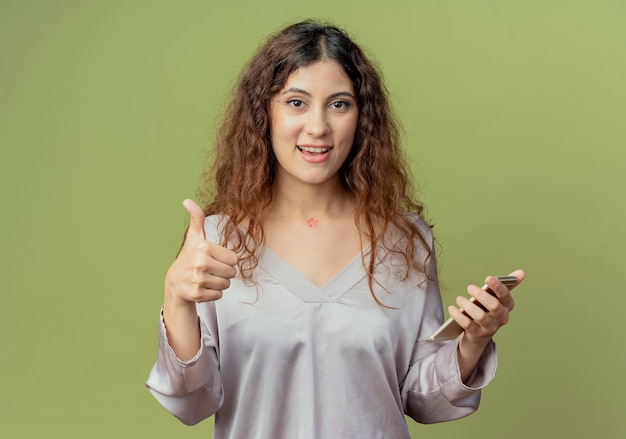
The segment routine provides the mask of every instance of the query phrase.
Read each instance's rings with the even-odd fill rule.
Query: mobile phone
[[[445,341],[453,339],[460,335],[464,330],[455,322],[453,318],[449,318],[446,322],[442,324],[436,332],[430,337],[428,341],[431,342]],[[518,283],[519,280],[513,276],[500,276],[496,278],[509,289]],[[485,311],[487,311],[485,307],[481,304],[473,297],[471,297],[469,302],[474,302]],[[486,284],[481,288],[495,297],[495,294]],[[464,314],[469,317],[468,314],[463,311]]]

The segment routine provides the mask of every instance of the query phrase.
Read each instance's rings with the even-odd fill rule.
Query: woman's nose
[[[326,113],[321,109],[312,109],[308,113],[305,127],[305,131],[310,135],[316,137],[320,137],[328,133],[329,129]]]

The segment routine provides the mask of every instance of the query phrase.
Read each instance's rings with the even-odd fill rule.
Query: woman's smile
[[[329,158],[332,147],[328,146],[309,146],[303,145],[297,147],[301,154],[303,159],[304,160],[309,163],[320,163],[325,161]]]

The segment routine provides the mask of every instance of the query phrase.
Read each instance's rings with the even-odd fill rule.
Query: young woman
[[[270,38],[244,69],[218,136],[215,166],[205,173],[201,189],[205,208],[185,200],[191,220],[182,249],[166,275],[158,358],[146,384],[160,403],[185,423],[193,424],[215,414],[215,438],[409,438],[404,413],[425,424],[464,417],[477,409],[481,390],[495,375],[496,357],[492,336],[507,322],[514,303],[508,289],[492,276],[485,280],[497,298],[472,285],[467,289],[489,312],[461,297],[456,302],[473,320],[452,306],[448,312],[466,332],[456,341],[428,344],[427,340],[443,321],[431,230],[421,216],[423,207],[412,197],[411,185],[384,87],[376,69],[344,32],[333,26],[308,21],[291,25]],[[520,269],[511,274],[521,281],[525,275]]]

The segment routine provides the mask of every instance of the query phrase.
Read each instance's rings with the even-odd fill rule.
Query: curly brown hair
[[[234,89],[232,99],[226,110],[217,138],[213,165],[203,173],[198,193],[206,214],[223,214],[222,246],[228,242],[241,257],[239,267],[244,279],[253,283],[252,274],[258,263],[257,251],[264,240],[264,213],[272,198],[272,186],[277,166],[270,140],[270,101],[283,87],[289,76],[299,68],[324,60],[332,60],[340,65],[352,82],[357,95],[359,116],[353,147],[339,172],[344,187],[356,202],[356,228],[370,244],[369,254],[376,255],[379,248],[402,254],[406,261],[406,276],[412,267],[426,274],[425,261],[415,261],[416,244],[422,246],[431,254],[426,239],[405,213],[409,212],[423,216],[423,205],[416,200],[406,160],[400,146],[400,133],[397,122],[388,102],[387,92],[377,68],[343,30],[332,25],[308,20],[291,25],[270,37],[244,68]],[[390,244],[384,237],[391,224],[406,238]],[[372,291],[375,258],[362,254]]]

